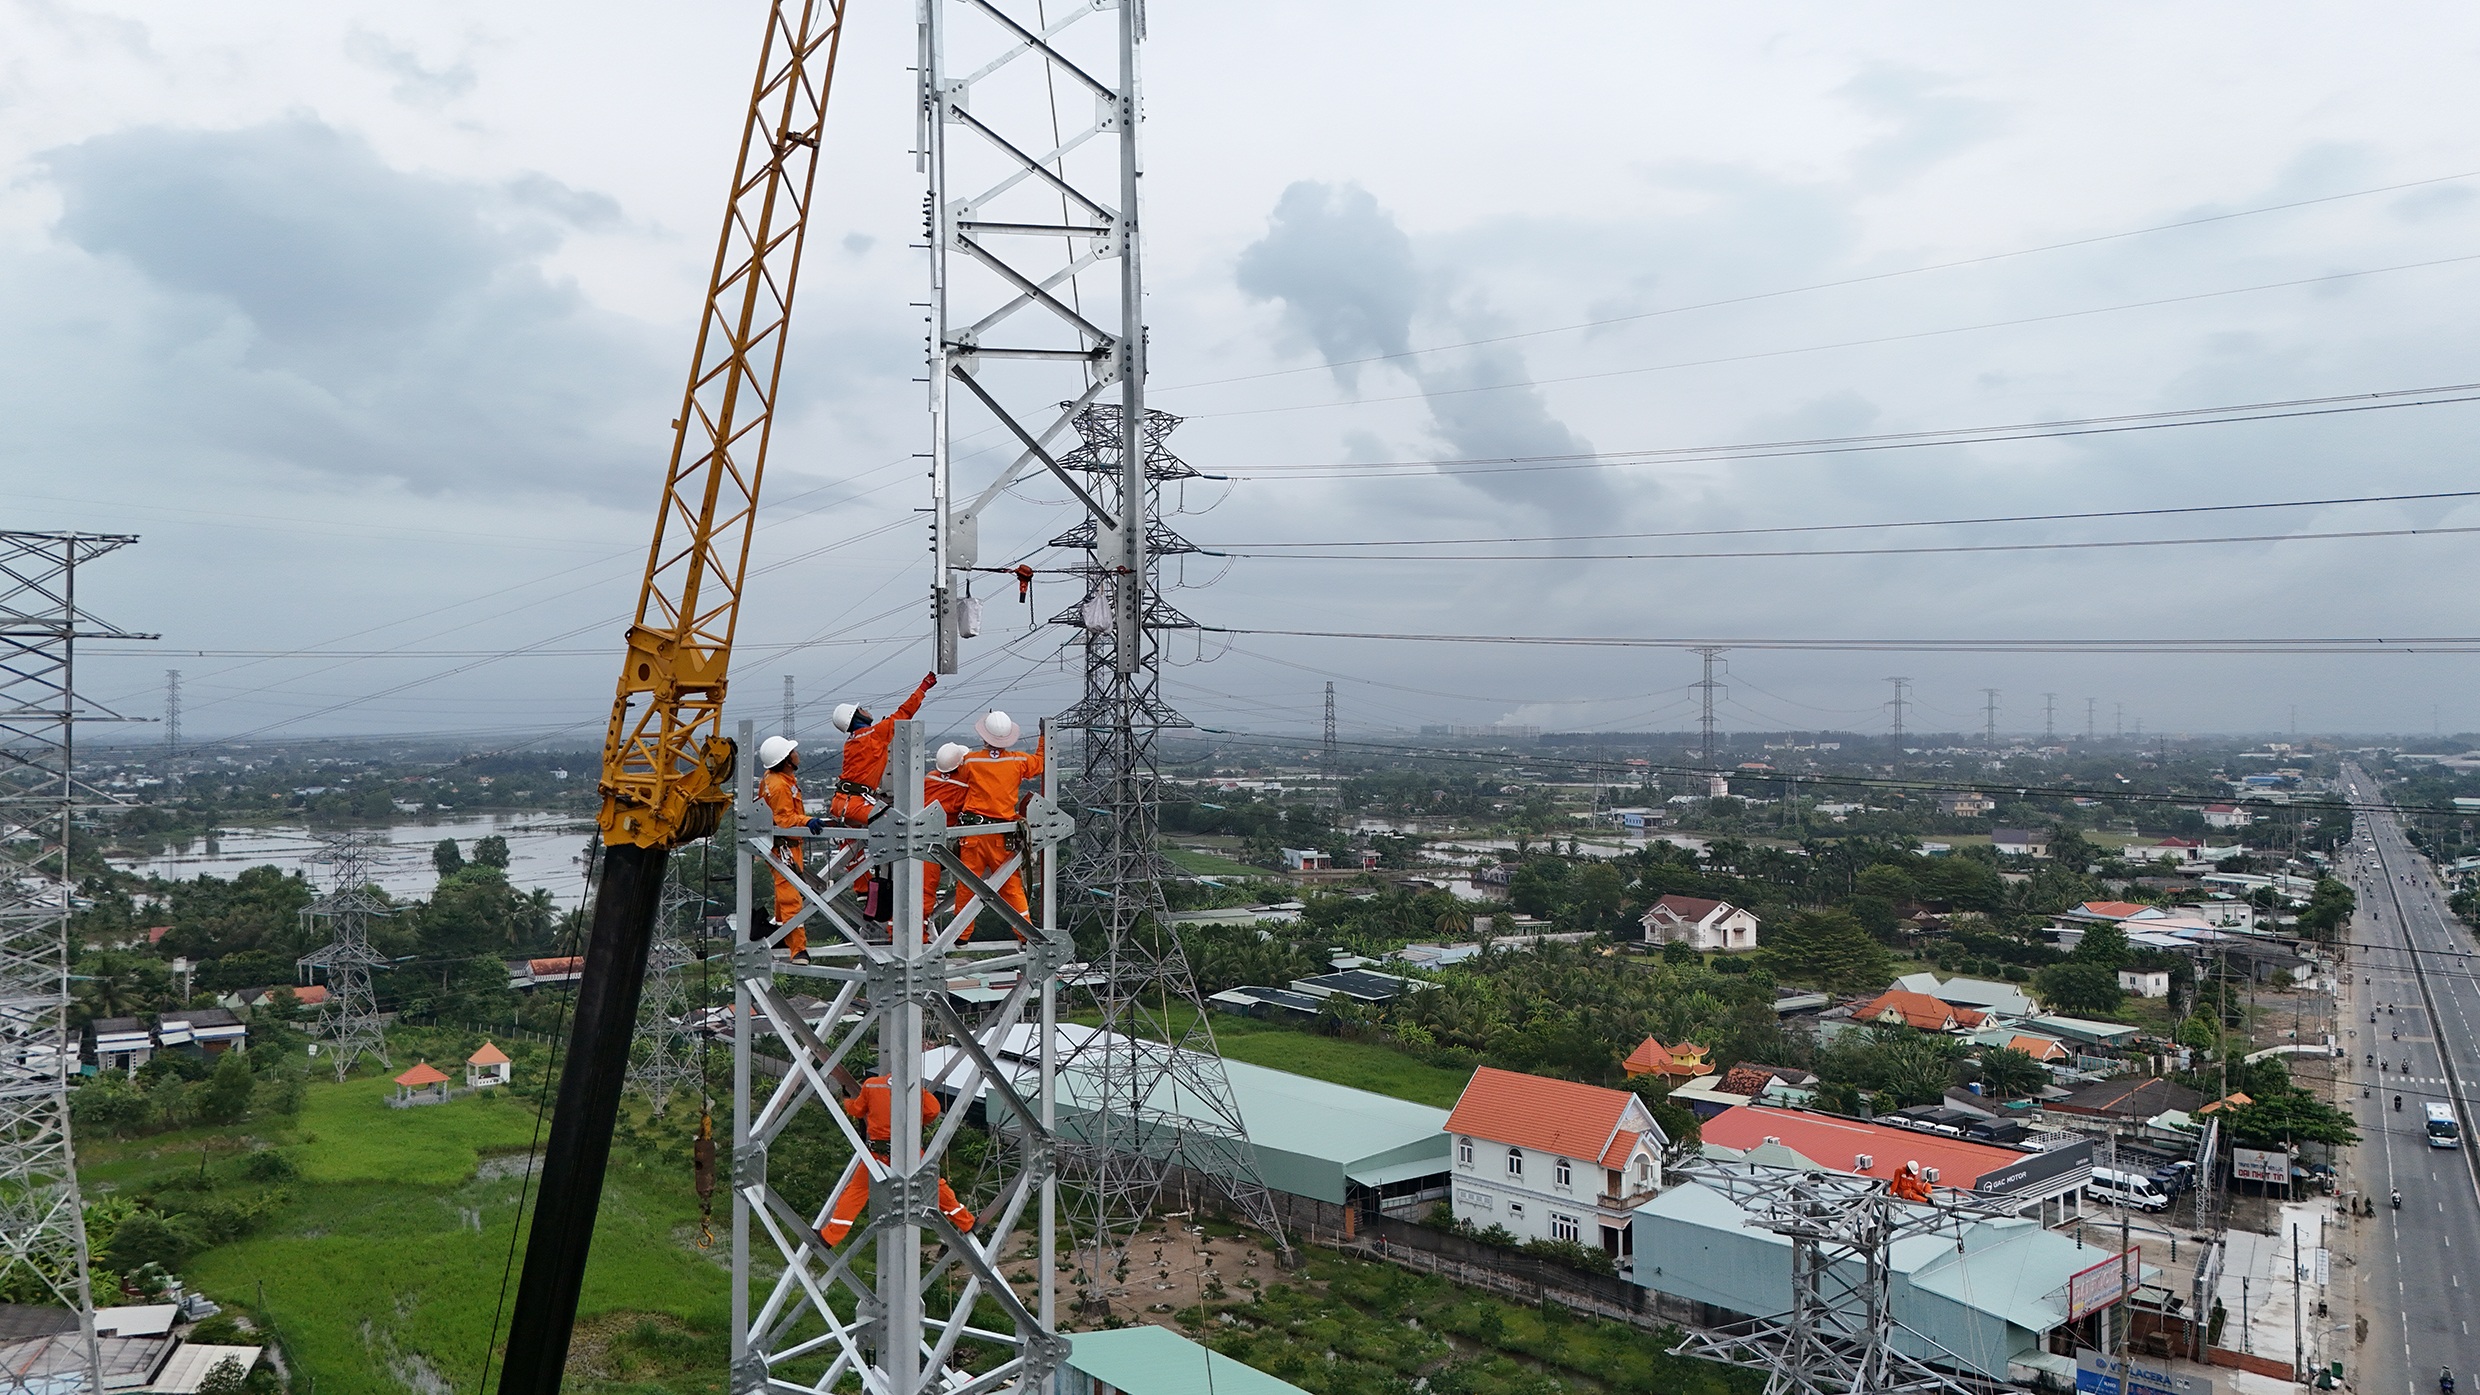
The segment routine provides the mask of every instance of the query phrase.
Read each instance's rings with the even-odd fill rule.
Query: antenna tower
[[[0,531],[0,749],[0,1285],[75,1312],[87,1390],[104,1389],[88,1276],[89,1254],[71,1136],[67,1086],[77,1067],[78,1039],[68,1028],[69,923],[73,883],[67,861],[76,809],[111,802],[75,781],[73,728],[79,721],[122,720],[82,699],[72,683],[77,640],[151,639],[94,619],[76,604],[78,566],[135,541],[135,537]]]
[[[957,672],[964,578],[979,567],[979,515],[1018,480],[1040,472],[1069,491],[1084,519],[1052,545],[1087,552],[1085,596],[1057,619],[1084,631],[1084,696],[1057,725],[1082,732],[1075,785],[1079,825],[1069,877],[1104,1028],[1063,1064],[1072,1097],[1097,1103],[1060,1146],[1079,1243],[1089,1248],[1088,1296],[1095,1296],[1175,1163],[1218,1184],[1248,1218],[1281,1237],[1180,942],[1166,930],[1155,741],[1162,730],[1190,725],[1160,699],[1158,632],[1194,624],[1160,599],[1158,558],[1196,550],[1161,522],[1160,486],[1195,474],[1162,446],[1178,418],[1147,409],[1139,186],[1141,2],[1066,8],[1058,17],[1014,0],[924,0],[919,10],[917,159],[927,181],[923,220],[930,282],[926,313],[933,617],[938,671]],[[956,493],[951,441],[987,430],[1006,442],[1014,457],[973,495]],[[1167,1158],[1158,1140],[1174,1121],[1180,1143]],[[1194,1103],[1176,1122],[1161,1105],[1174,1097]]]
[[[328,1042],[338,1081],[344,1080],[358,1057],[367,1051],[385,1065],[392,1065],[369,973],[388,962],[368,944],[368,921],[394,913],[370,889],[377,844],[373,835],[358,833],[321,836],[322,849],[308,860],[330,868],[328,891],[302,912],[305,929],[314,936],[323,932],[329,943],[296,961],[307,983],[324,971],[328,996],[314,1024],[313,1033]]]
[[[670,859],[658,905],[654,940],[650,949],[628,1084],[646,1095],[654,1115],[663,1115],[672,1092],[702,1082],[700,1051],[684,1025],[691,1006],[681,972],[695,959],[689,947],[700,926],[704,897],[684,884],[680,873],[684,859]]]
[[[1993,749],[1998,745],[1997,732],[1997,717],[1999,704],[2000,690],[1995,688],[1984,688],[1985,704],[1985,744]]]
[[[181,684],[182,670],[169,668],[166,672],[165,705],[165,749],[168,762],[179,757],[181,745]]]
[[[1697,686],[1700,696],[1701,765],[1710,770],[1715,762],[1715,706],[1718,694],[1726,689],[1715,680],[1717,662],[1726,651],[1723,647],[1697,647],[1692,651],[1701,656],[1703,664],[1702,677]]]
[[[1904,737],[1904,717],[1910,680],[1905,677],[1891,677],[1887,680],[1893,687],[1894,695],[1889,704],[1892,714],[1893,740],[1899,755]]]

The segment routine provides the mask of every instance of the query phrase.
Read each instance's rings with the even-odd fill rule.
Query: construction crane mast
[[[607,734],[601,780],[600,834],[607,848],[539,1192],[501,1372],[500,1395],[557,1395],[626,1074],[644,974],[670,849],[714,833],[733,798],[737,746],[721,730],[729,664],[844,9],[842,0],[773,0],[690,370]]]

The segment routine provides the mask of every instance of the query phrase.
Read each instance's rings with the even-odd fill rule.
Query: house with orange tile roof
[[[1656,1077],[1676,1083],[1712,1074],[1716,1068],[1707,1058],[1708,1048],[1698,1043],[1686,1042],[1676,1046],[1665,1046],[1650,1035],[1624,1059],[1624,1073],[1630,1077]]]
[[[1641,1099],[1631,1092],[1486,1067],[1475,1070],[1444,1127],[1452,1139],[1452,1203],[1456,1217],[1478,1228],[1501,1227],[1521,1240],[1559,1240],[1597,1247],[1616,1259],[1633,1253],[1632,1212],[1661,1189],[1661,1159],[1670,1142]]]
[[[1639,918],[1644,943],[1656,945],[1681,942],[1700,952],[1732,952],[1757,949],[1761,921],[1753,913],[1724,901],[1678,895],[1664,895]]]
[[[1986,1020],[1985,1014],[1971,1009],[1954,1006],[1928,994],[1894,987],[1853,1011],[1853,1020],[1860,1023],[1908,1026],[1920,1031],[1947,1032],[1967,1030],[1981,1026]]]

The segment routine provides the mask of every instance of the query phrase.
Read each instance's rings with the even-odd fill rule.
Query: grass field
[[[1452,1108],[1472,1072],[1431,1065],[1384,1044],[1327,1037],[1281,1027],[1251,1031],[1228,1031],[1218,1021],[1217,1038],[1225,1057],[1434,1107]]]
[[[1278,875],[1266,868],[1253,866],[1214,853],[1178,847],[1167,847],[1163,849],[1166,858],[1179,869],[1192,875],[1226,877],[1268,877]]]

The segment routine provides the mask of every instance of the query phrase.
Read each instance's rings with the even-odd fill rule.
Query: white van
[[[2169,1209],[2170,1199],[2149,1178],[2124,1171],[2095,1167],[2086,1189],[2087,1194],[2096,1200],[2123,1207],[2132,1207],[2148,1212],[2160,1212]]]

